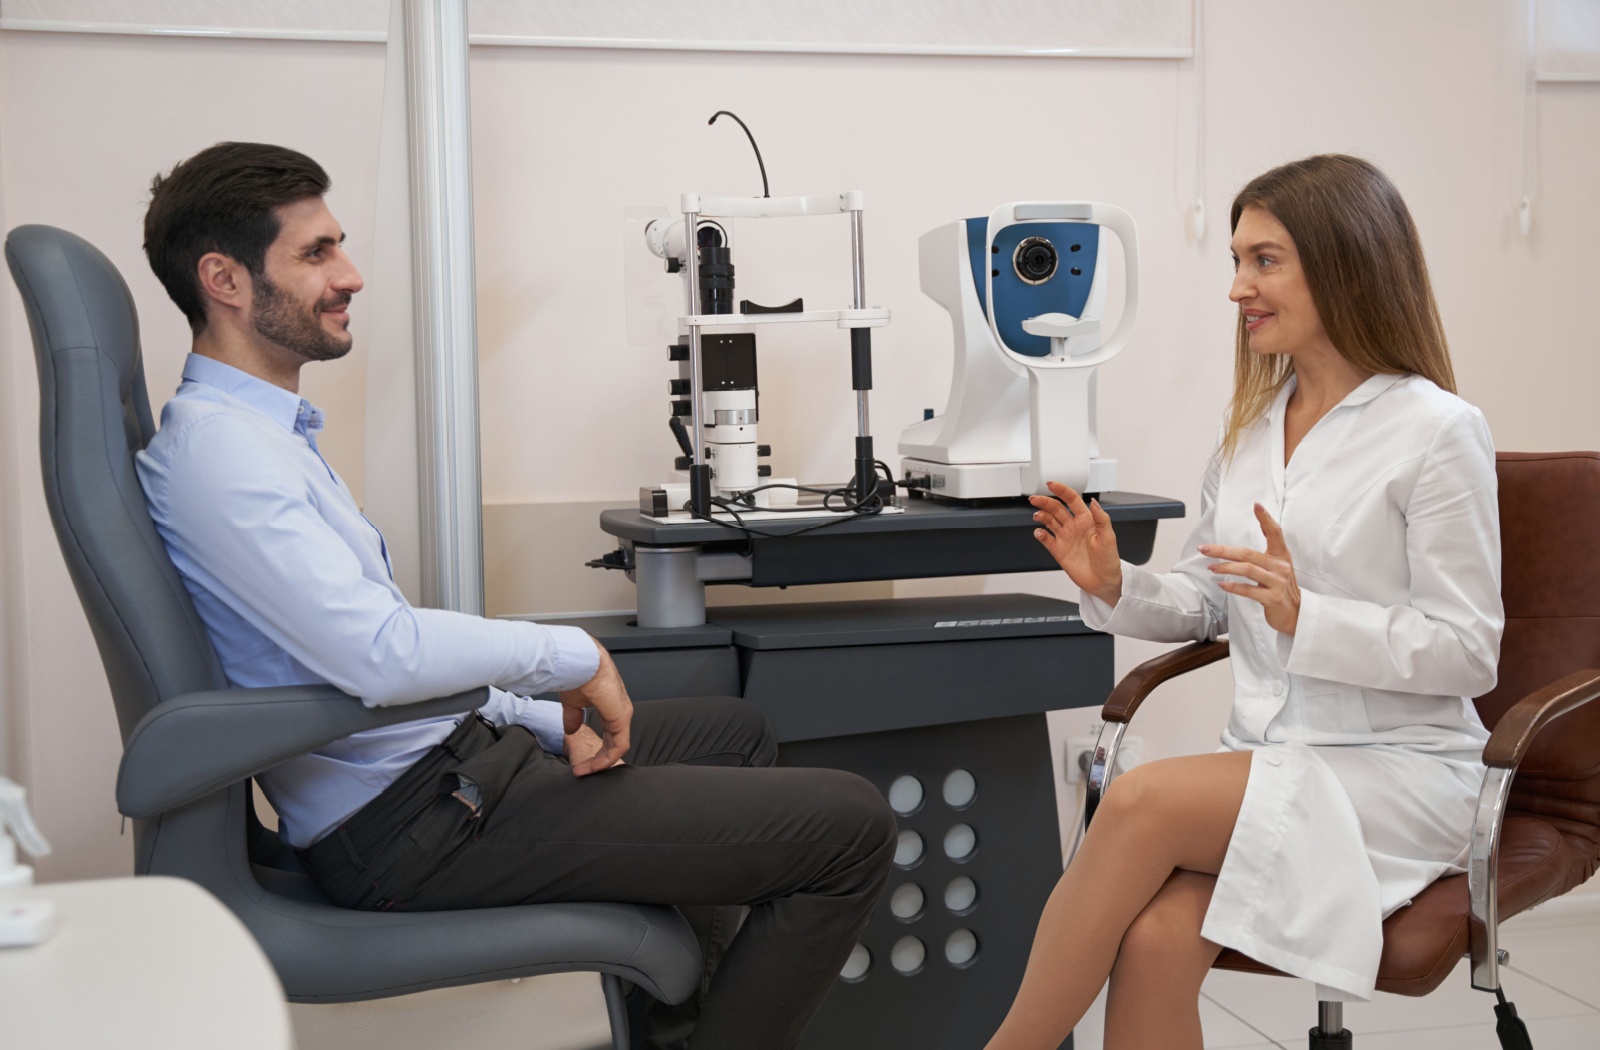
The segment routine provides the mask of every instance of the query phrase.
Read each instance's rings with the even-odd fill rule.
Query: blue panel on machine
[[[1001,338],[1009,349],[1027,356],[1043,357],[1049,354],[1050,339],[1023,332],[1022,320],[1053,312],[1082,316],[1094,278],[1100,227],[1092,223],[1047,222],[1021,223],[1001,229],[991,252],[986,250],[988,218],[966,219],[967,240],[979,306],[987,311],[986,268],[997,271],[993,279],[996,303],[994,316]],[[1025,259],[1018,260],[1018,248],[1023,246]],[[1025,278],[1019,270],[1029,272],[1031,280]]]

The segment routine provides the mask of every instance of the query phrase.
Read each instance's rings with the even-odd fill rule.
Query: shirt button
[[[1284,686],[1282,682],[1275,681],[1272,685],[1272,692],[1274,696],[1281,696],[1284,691]]]

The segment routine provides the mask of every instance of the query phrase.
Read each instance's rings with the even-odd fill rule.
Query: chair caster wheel
[[[1318,1027],[1314,1027],[1309,1030],[1309,1039],[1308,1050],[1352,1050],[1353,1044],[1353,1034],[1347,1029],[1341,1029],[1335,1033],[1329,1033]]]

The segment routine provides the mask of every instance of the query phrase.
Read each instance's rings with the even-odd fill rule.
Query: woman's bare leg
[[[1237,818],[1249,774],[1250,752],[1230,752],[1170,759],[1146,764],[1117,779],[1106,794],[1075,859],[1056,886],[1043,912],[1020,990],[987,1050],[1054,1050],[1082,1016],[1108,978],[1126,930],[1177,869],[1215,875],[1219,871]]]
[[[1216,876],[1181,870],[1175,872],[1125,932],[1110,978],[1105,1023],[1105,1050],[1135,1050],[1157,1046],[1169,1050],[1200,1050],[1204,1046],[1198,1007],[1199,990],[1221,947],[1201,937],[1200,932],[1216,881]]]

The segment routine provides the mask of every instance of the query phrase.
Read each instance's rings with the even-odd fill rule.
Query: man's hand
[[[1222,582],[1218,586],[1228,593],[1251,599],[1263,605],[1267,624],[1281,633],[1291,636],[1295,634],[1301,601],[1292,559],[1281,528],[1261,503],[1255,503],[1254,510],[1266,539],[1266,552],[1259,552],[1248,548],[1222,545],[1202,545],[1198,549],[1201,554],[1224,559],[1207,567],[1216,574],[1244,577],[1252,583]]]
[[[564,736],[564,752],[570,764],[575,766],[594,757],[600,751],[602,744],[601,738],[586,725],[580,725],[577,731]]]
[[[572,762],[574,776],[585,776],[617,765],[629,749],[632,704],[617,670],[608,652],[596,641],[599,652],[599,667],[592,679],[575,689],[560,693],[559,698],[564,707],[564,724],[570,758],[573,739],[583,727],[583,709],[592,707],[599,716],[604,733],[594,754]]]

